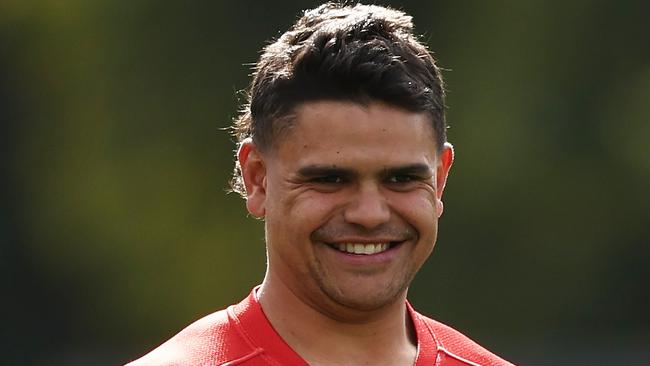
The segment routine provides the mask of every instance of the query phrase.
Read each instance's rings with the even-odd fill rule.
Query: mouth
[[[352,243],[354,242],[336,243],[330,244],[330,247],[341,252],[349,254],[362,255],[372,255],[381,253],[386,251],[400,244],[402,242],[392,241],[391,242],[371,243]]]

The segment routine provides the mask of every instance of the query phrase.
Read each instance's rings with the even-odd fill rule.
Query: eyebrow
[[[297,174],[302,177],[307,178],[336,175],[336,176],[349,177],[353,177],[357,175],[353,170],[349,169],[341,168],[336,166],[318,165],[308,165],[298,169]]]
[[[386,176],[399,175],[407,175],[424,176],[432,174],[432,170],[429,165],[422,163],[416,163],[403,166],[389,167],[383,170],[382,174]]]
[[[358,175],[358,173],[351,169],[328,165],[308,165],[298,169],[297,175],[301,177],[308,178],[334,175],[343,177],[352,178]],[[432,169],[426,164],[418,163],[401,166],[389,167],[384,168],[381,173],[382,176],[401,175],[410,175],[423,176],[432,174]]]

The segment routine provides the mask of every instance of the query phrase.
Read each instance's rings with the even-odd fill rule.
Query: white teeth
[[[337,248],[341,251],[354,254],[371,255],[383,252],[389,248],[389,243],[374,243],[370,244],[358,243],[338,243]]]

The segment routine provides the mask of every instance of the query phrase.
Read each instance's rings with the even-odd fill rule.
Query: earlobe
[[[237,155],[246,192],[246,207],[250,214],[259,218],[264,217],[265,213],[266,185],[266,165],[260,153],[250,138],[248,138],[241,142]]]
[[[437,201],[436,205],[438,218],[442,215],[444,209],[444,205],[442,201],[442,197],[446,183],[448,175],[454,160],[454,149],[452,143],[445,142],[445,143],[439,157],[436,175],[436,196]]]

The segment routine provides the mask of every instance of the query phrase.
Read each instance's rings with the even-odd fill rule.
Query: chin
[[[408,285],[383,287],[379,290],[364,289],[366,290],[361,292],[359,288],[353,288],[346,291],[342,289],[338,288],[337,289],[322,287],[323,292],[331,299],[338,304],[350,309],[361,311],[373,311],[381,309],[389,305],[402,298],[406,291]]]

